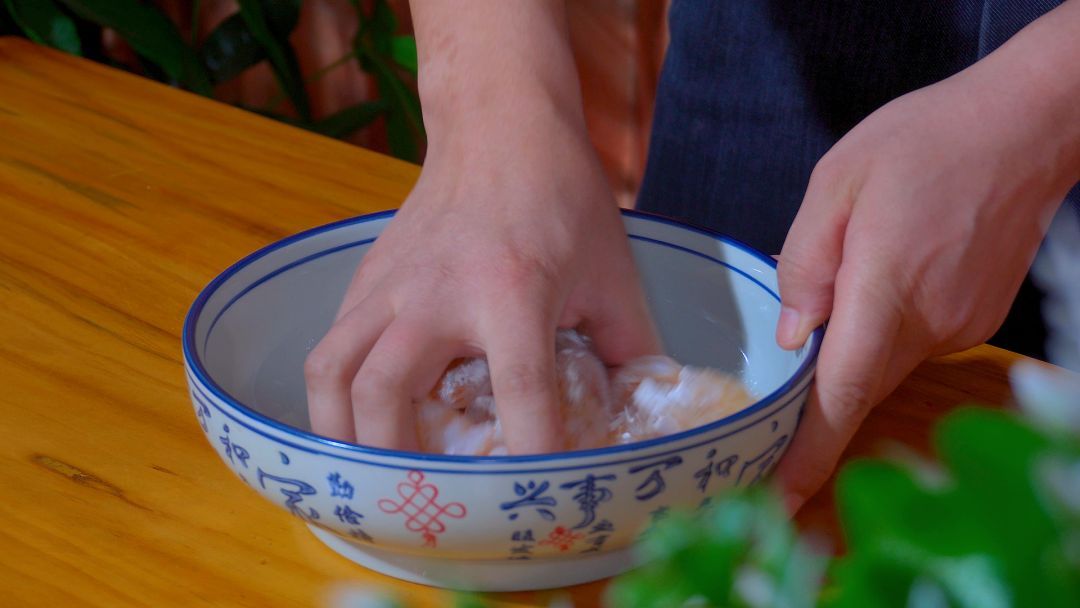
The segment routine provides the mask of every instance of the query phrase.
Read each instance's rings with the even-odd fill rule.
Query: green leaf
[[[608,590],[605,605],[622,608],[665,608],[671,606],[715,606],[734,607],[781,606],[789,608],[810,608],[815,602],[824,558],[812,553],[798,538],[777,497],[768,492],[756,489],[746,493],[731,493],[721,498],[710,508],[697,514],[673,513],[648,531],[638,550],[646,565],[616,579]]]
[[[898,535],[918,544],[927,544],[937,551],[948,554],[960,554],[979,543],[970,537],[988,534],[976,526],[963,525],[971,520],[962,510],[958,512],[956,502],[936,491],[920,487],[909,472],[892,463],[868,460],[857,460],[848,464],[840,474],[837,484],[837,505],[843,524],[843,531],[851,551],[874,550],[879,546],[893,542]]]
[[[174,23],[154,6],[141,3],[136,0],[58,0],[81,17],[97,24],[114,30],[138,53],[161,68],[171,79],[201,94],[210,95],[212,91],[209,78],[193,50],[186,45]]]
[[[202,9],[201,0],[193,0],[191,10],[190,39],[190,44],[193,49],[197,46],[200,29],[201,15]]]
[[[419,149],[407,118],[399,108],[393,108],[387,116],[387,134],[390,153],[398,158],[412,162],[419,162]]]
[[[380,116],[385,113],[387,106],[384,101],[378,101],[362,102],[344,109],[315,123],[311,130],[333,138],[342,139],[367,126]]]
[[[413,162],[419,162],[419,142],[425,138],[419,99],[402,81],[398,71],[394,66],[400,63],[393,56],[395,33],[398,26],[397,19],[386,0],[376,0],[369,16],[354,2],[360,25],[353,41],[354,52],[363,70],[374,75],[380,97],[388,102],[387,119],[387,134],[390,151],[394,156]],[[397,42],[402,61],[409,62],[408,51],[402,42]]]
[[[1039,491],[1036,466],[1042,458],[1056,451],[1051,438],[1013,415],[981,408],[961,410],[942,421],[935,430],[936,444],[943,461],[952,469],[956,482],[956,497],[962,503],[968,519],[991,532],[982,548],[1002,563],[1015,594],[1033,605],[1056,606],[1054,598],[1069,596],[1070,582],[1046,566],[1061,554],[1061,539],[1066,536],[1064,522],[1056,521],[1044,494]],[[1071,585],[1079,582],[1079,573]]]
[[[1061,518],[1055,519],[1044,487],[1039,484],[1037,463],[1046,463],[1050,454],[1069,452],[1045,434],[1011,415],[982,408],[959,409],[935,428],[936,445],[947,473],[945,482],[923,483],[912,470],[877,461],[858,461],[846,465],[837,482],[838,509],[850,550],[834,568],[824,604],[831,607],[902,606],[937,598],[955,607],[1034,605],[1043,606],[1080,606],[1080,568],[1069,568],[1066,546],[1069,526]]]
[[[262,6],[269,26],[275,35],[281,39],[287,39],[295,28],[299,20],[301,0],[262,0]]]
[[[391,56],[396,63],[414,75],[418,73],[418,62],[416,42],[413,36],[404,35],[400,36],[394,36],[391,40]]]
[[[238,12],[227,18],[208,35],[200,50],[200,58],[216,84],[234,78],[247,69],[266,59],[267,55],[262,45],[255,38],[242,15]],[[286,39],[296,26],[299,18],[299,4],[292,2],[270,2],[265,5],[269,28],[280,38]]]
[[[266,55],[262,47],[250,32],[242,16],[237,13],[227,18],[208,35],[199,51],[200,59],[214,83],[225,82],[237,76],[245,70],[265,59]]]
[[[964,555],[980,545],[979,538],[990,534],[973,523],[942,490],[922,488],[909,472],[894,464],[878,461],[865,460],[851,462],[842,470],[837,483],[837,505],[849,552],[833,572],[836,596],[827,603],[831,606],[901,606],[917,580],[931,570],[934,557]]]
[[[374,72],[380,95],[390,104],[387,116],[387,132],[390,151],[396,157],[413,162],[419,162],[419,142],[425,137],[419,100],[413,92],[409,90],[390,66],[379,56],[366,50],[362,50]]]
[[[299,0],[238,0],[240,7],[240,13],[252,35],[261,46],[269,59],[279,84],[289,97],[300,116],[308,122],[311,118],[311,109],[296,55],[288,40],[288,33],[283,26],[289,21],[280,17],[289,14],[292,6],[299,6]]]
[[[398,21],[392,9],[386,0],[375,0],[371,17],[367,24],[367,31],[362,32],[369,36],[375,50],[382,57],[390,56],[392,51],[392,40],[398,28]]]
[[[81,44],[74,21],[57,6],[53,0],[4,0],[12,17],[21,30],[32,40],[77,55],[81,54]]]

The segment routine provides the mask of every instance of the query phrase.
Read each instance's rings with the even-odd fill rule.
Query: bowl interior
[[[265,415],[302,430],[309,430],[302,368],[305,356],[328,329],[355,267],[391,216],[383,213],[322,228],[287,239],[249,256],[226,271],[206,290],[193,319],[192,334],[195,352],[211,381],[242,404]],[[776,346],[773,335],[780,308],[773,262],[739,244],[657,218],[627,213],[625,221],[650,305],[668,352],[683,363],[715,367],[741,376],[755,395],[763,398],[789,381],[809,355],[806,348],[789,353]]]

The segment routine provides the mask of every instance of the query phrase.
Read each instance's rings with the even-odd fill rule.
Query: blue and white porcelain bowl
[[[517,590],[566,586],[612,576],[633,566],[631,546],[647,526],[673,508],[696,508],[726,489],[755,483],[770,471],[790,443],[805,403],[822,334],[819,329],[803,349],[787,353],[773,342],[780,306],[774,260],[719,235],[656,217],[627,211],[624,218],[651,306],[669,353],[684,363],[715,367],[740,375],[759,400],[748,408],[713,423],[674,435],[617,447],[544,455],[508,457],[446,456],[370,448],[336,441],[310,432],[302,367],[307,352],[327,331],[357,263],[393,215],[385,212],[328,225],[277,242],[232,265],[201,292],[187,316],[183,338],[185,365],[196,416],[211,446],[246,485],[305,522],[328,547],[367,567],[392,576],[421,583],[481,590]]]

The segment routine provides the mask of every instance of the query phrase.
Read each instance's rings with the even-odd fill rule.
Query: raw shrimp
[[[589,339],[572,330],[561,330],[556,337],[556,365],[560,411],[565,431],[564,448],[568,450],[587,449],[657,437],[704,424],[749,405],[753,399],[737,379],[717,371],[680,365],[669,357],[655,356],[639,358],[610,373],[592,350]],[[507,455],[508,451],[497,415],[487,362],[482,358],[455,360],[418,409],[418,433],[422,449],[427,452],[468,455]]]
[[[744,408],[755,400],[738,378],[712,369],[681,365],[667,356],[647,356],[632,361],[614,372],[612,385],[622,407],[612,423],[613,440],[617,443],[628,443],[668,435],[700,426],[719,419]]]

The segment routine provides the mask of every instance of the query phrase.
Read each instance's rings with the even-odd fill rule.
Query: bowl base
[[[432,558],[395,552],[371,546],[354,543],[320,527],[308,525],[317,538],[337,553],[364,567],[388,576],[425,585],[458,590],[489,592],[537,590],[571,586],[615,576],[636,566],[631,548],[566,559],[504,560],[459,560]]]

